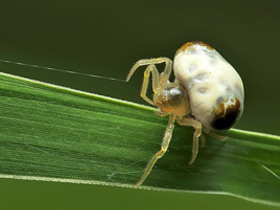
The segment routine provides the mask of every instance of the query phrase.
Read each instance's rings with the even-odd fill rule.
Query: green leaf
[[[26,79],[0,72],[0,178],[8,178],[53,181],[92,184],[131,187],[139,180],[148,161],[160,148],[161,141],[169,118],[153,115],[155,109],[132,103],[98,95],[83,92]],[[183,127],[176,124],[169,150],[157,163],[151,173],[140,188],[167,191],[178,191],[202,193],[227,194],[256,202],[280,206],[280,137],[276,136],[233,129],[222,134],[229,137],[225,143],[208,136],[205,148],[201,148],[197,158],[193,165],[188,165],[191,155],[193,128]]]

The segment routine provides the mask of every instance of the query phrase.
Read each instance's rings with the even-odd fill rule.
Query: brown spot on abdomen
[[[220,104],[214,111],[214,116],[210,125],[213,129],[214,130],[226,130],[231,128],[237,121],[240,115],[241,111],[241,104],[238,98],[235,99],[235,104],[233,105],[228,106],[226,110],[225,107],[224,103]]]
[[[215,49],[209,45],[201,41],[190,41],[192,42],[188,42],[186,43],[177,50],[175,55],[179,53],[180,51],[184,51],[188,48],[194,45],[198,45],[207,47],[208,50],[214,51]]]

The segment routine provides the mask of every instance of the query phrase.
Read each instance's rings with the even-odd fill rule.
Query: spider
[[[189,164],[192,164],[196,159],[199,149],[199,138],[204,146],[206,141],[202,131],[214,137],[224,141],[227,137],[216,134],[215,131],[220,131],[230,129],[238,121],[242,114],[244,107],[244,89],[242,81],[235,69],[212,47],[200,41],[193,41],[185,44],[177,50],[174,60],[173,65],[175,80],[170,83],[169,78],[172,71],[172,62],[169,58],[163,57],[152,59],[144,59],[140,60],[133,66],[128,75],[126,81],[129,81],[131,77],[138,68],[138,67],[148,65],[144,73],[144,78],[141,91],[141,96],[145,101],[154,106],[158,107],[157,115],[164,116],[169,115],[169,120],[162,143],[161,148],[152,158],[147,165],[141,178],[138,182],[135,187],[140,186],[144,181],[151,171],[157,160],[163,156],[167,150],[171,139],[175,121],[180,125],[188,126],[192,126],[195,130],[193,137],[192,156]],[[152,77],[152,89],[154,94],[152,100],[146,96],[150,74]],[[155,65],[161,63],[165,63],[165,68],[163,72],[159,73]]]

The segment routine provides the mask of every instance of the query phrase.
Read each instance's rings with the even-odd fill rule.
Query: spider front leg
[[[192,157],[189,163],[191,165],[195,160],[197,156],[199,149],[199,138],[200,136],[202,139],[202,143],[205,144],[205,140],[204,135],[202,138],[201,136],[202,132],[202,124],[198,121],[195,119],[188,117],[181,118],[177,117],[176,121],[177,119],[178,124],[186,126],[192,126],[195,130],[194,134],[193,135],[193,140],[192,153]]]
[[[164,137],[162,142],[161,149],[161,150],[156,153],[149,162],[145,169],[145,170],[141,178],[135,186],[135,187],[139,187],[144,181],[151,171],[157,160],[163,156],[167,150],[171,139],[173,130],[174,128],[174,124],[176,117],[175,115],[171,114],[170,113],[169,120]]]
[[[150,73],[151,72],[153,77],[152,84],[152,88],[154,93],[158,85],[159,79],[159,73],[155,65],[151,64],[146,69],[144,73],[144,78],[141,91],[141,94],[140,94],[143,99],[152,105],[155,105],[155,103],[150,99],[146,96],[149,81]]]
[[[146,96],[149,81],[150,73],[152,73],[153,80],[152,85],[153,92],[156,93],[157,88],[163,86],[160,84],[166,84],[172,70],[172,62],[170,59],[163,57],[159,57],[161,58],[151,59],[146,59],[140,60],[137,62],[135,64],[131,69],[127,77],[126,81],[129,81],[134,72],[136,71],[138,67],[145,65],[148,65],[144,73],[144,79],[142,85],[141,93],[141,97],[146,101],[152,105],[156,104],[150,99]],[[159,64],[165,62],[166,64],[165,70],[160,75],[159,73],[155,65],[155,64]]]

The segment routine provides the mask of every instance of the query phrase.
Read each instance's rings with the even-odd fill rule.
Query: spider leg
[[[150,59],[142,59],[136,62],[132,68],[127,76],[126,81],[129,81],[131,77],[137,69],[137,68],[141,66],[154,64],[166,63],[166,67],[164,71],[165,72],[166,70],[166,73],[164,74],[168,75],[168,79],[172,69],[171,66],[172,62],[169,58],[163,57],[158,57],[160,58]],[[166,68],[167,68],[167,66],[169,66],[168,69],[169,67],[168,71]]]
[[[205,147],[206,143],[206,139],[204,135],[202,134],[201,133],[200,139],[201,143],[201,147]]]
[[[187,117],[181,118],[177,117],[177,120],[178,124],[186,126],[192,126],[195,130],[194,134],[193,135],[193,140],[192,153],[192,157],[189,163],[191,165],[195,160],[197,156],[199,149],[199,137],[201,136],[202,132],[202,124],[200,122],[193,118]],[[206,138],[202,137],[202,143],[205,144],[205,139]]]
[[[172,61],[170,59],[166,58],[160,58],[162,61],[163,59],[166,64],[164,71],[161,74],[160,80],[159,83],[161,84],[159,84],[162,89],[165,85],[166,85],[168,80],[169,80],[170,75],[172,71]]]
[[[221,135],[217,134],[213,131],[212,131],[209,129],[203,129],[204,132],[213,137],[220,140],[220,141],[224,141],[229,137]]]
[[[169,117],[169,119],[165,134],[165,135],[162,142],[161,149],[161,150],[156,153],[149,162],[145,169],[145,170],[141,178],[137,183],[135,186],[135,187],[139,187],[144,181],[151,171],[157,160],[163,156],[167,150],[171,139],[173,130],[174,128],[174,124],[176,117],[175,115],[171,114]]]
[[[151,64],[146,69],[144,73],[144,78],[141,91],[141,94],[140,94],[143,99],[152,105],[156,105],[155,104],[152,100],[148,98],[146,94],[148,86],[150,74],[151,71],[153,77],[152,84],[153,91],[155,92],[158,85],[159,78],[159,74],[157,69],[155,65]]]
[[[156,93],[156,89],[158,88],[159,81],[166,84],[167,81],[170,75],[172,68],[172,62],[170,59],[163,57],[158,57],[160,58],[152,59],[144,59],[140,60],[137,62],[135,64],[131,69],[127,77],[126,81],[130,81],[129,80],[138,67],[145,65],[148,65],[144,73],[144,78],[141,91],[141,97],[145,100],[152,105],[156,104],[150,99],[146,96],[146,94],[148,86],[149,81],[150,73],[152,73],[153,80],[152,85],[153,92]],[[164,71],[160,76],[155,64],[164,63],[162,62],[166,62],[166,66]],[[162,77],[163,78],[165,79],[163,81]]]

